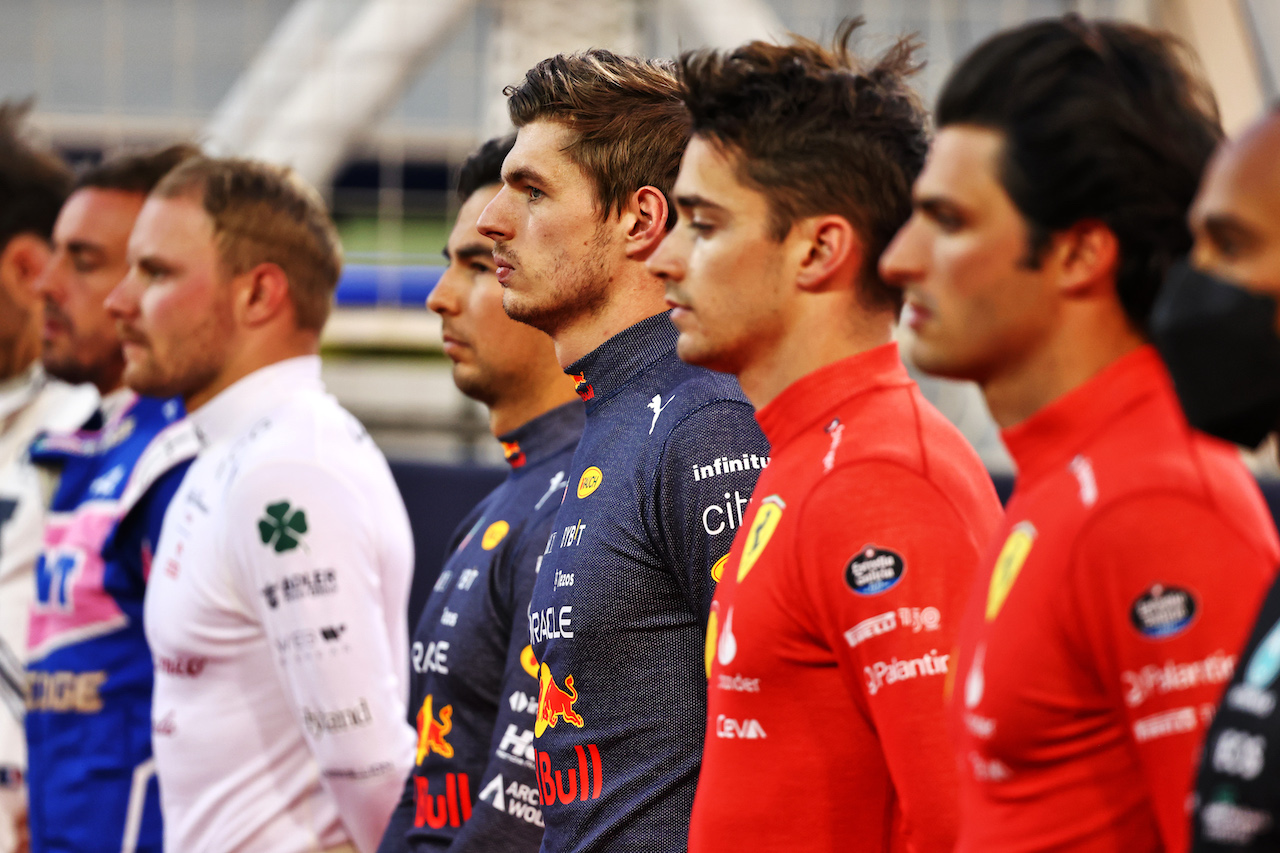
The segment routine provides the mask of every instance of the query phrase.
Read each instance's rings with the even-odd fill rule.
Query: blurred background
[[[194,139],[214,153],[254,156],[293,164],[327,195],[342,234],[348,263],[324,345],[325,381],[393,459],[488,465],[502,463],[483,410],[456,392],[440,349],[439,324],[422,303],[436,277],[455,202],[450,192],[459,164],[480,141],[508,129],[502,87],[519,82],[528,66],[555,52],[596,46],[660,57],[703,45],[730,47],[752,38],[784,39],[788,31],[826,41],[845,15],[866,17],[857,47],[874,54],[902,33],[920,34],[928,64],[916,84],[928,104],[955,60],[994,30],[1037,17],[1076,12],[1089,17],[1121,18],[1174,30],[1194,47],[1219,98],[1228,132],[1243,126],[1280,92],[1280,0],[4,0],[0,6],[0,98],[35,99],[32,127],[73,162],[91,162],[124,150]],[[1008,462],[976,388],[926,379],[926,392],[966,432],[994,472],[1008,472]]]

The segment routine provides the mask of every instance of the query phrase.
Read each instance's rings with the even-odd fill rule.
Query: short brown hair
[[[872,65],[857,60],[847,45],[863,18],[842,21],[831,50],[798,35],[788,47],[757,40],[728,52],[701,50],[684,53],[679,62],[684,101],[692,120],[692,133],[738,156],[738,178],[764,195],[769,203],[771,236],[781,241],[799,218],[832,213],[846,218],[859,233],[867,250],[860,276],[862,301],[869,307],[898,309],[902,291],[884,283],[878,273],[878,259],[912,211],[911,188],[923,166],[928,147],[925,110],[905,80],[922,66],[913,59],[919,42],[903,37]]]
[[[517,129],[540,119],[558,122],[571,130],[577,137],[564,151],[594,182],[602,218],[623,208],[631,194],[645,186],[654,186],[669,198],[679,170],[680,161],[688,136],[688,123],[680,99],[672,62],[616,55],[608,50],[595,49],[579,53],[559,54],[542,61],[528,71],[521,85],[505,88],[510,116]],[[667,228],[675,224],[675,205],[670,205]]]
[[[153,191],[161,199],[198,195],[212,222],[222,262],[230,275],[245,273],[260,263],[276,263],[286,274],[299,328],[320,331],[328,317],[341,268],[341,249],[338,234],[319,194],[290,169],[252,160],[200,157],[188,159],[168,174]]]
[[[4,249],[14,237],[24,233],[34,234],[48,242],[60,210],[68,195],[72,176],[70,170],[57,155],[28,141],[24,125],[34,103],[29,100],[21,102],[0,101],[0,252]]]
[[[193,144],[180,143],[150,152],[122,155],[86,169],[78,175],[72,191],[89,188],[147,195],[153,190],[163,177],[184,161],[200,155],[200,149]]]

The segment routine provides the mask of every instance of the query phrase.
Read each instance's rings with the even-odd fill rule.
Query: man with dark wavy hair
[[[1231,446],[1192,431],[1179,407],[1169,375],[1145,336],[1148,314],[1167,269],[1192,244],[1185,218],[1203,168],[1220,135],[1213,99],[1172,37],[1135,26],[1068,17],[1029,24],[991,37],[958,65],[938,99],[938,138],[914,190],[916,211],[880,262],[885,278],[904,287],[916,363],[934,373],[978,381],[1019,470],[1005,525],[990,547],[961,627],[953,704],[961,767],[961,851],[1187,849],[1190,783],[1201,739],[1280,554],[1280,545],[1258,488]]]
[[[692,120],[692,134],[674,190],[681,221],[648,263],[666,282],[682,360],[737,375],[771,444],[771,460],[746,511],[712,606],[706,649],[709,690],[706,746],[690,832],[690,850],[832,850],[856,840],[859,850],[950,851],[957,824],[957,777],[947,744],[944,693],[956,628],[982,544],[999,523],[1000,503],[978,457],[956,429],[929,404],[906,373],[892,336],[901,294],[879,280],[877,257],[910,213],[910,188],[928,148],[924,113],[906,81],[915,70],[913,43],[904,39],[876,62],[862,63],[848,49],[857,19],[844,24],[831,51],[803,38],[786,47],[756,41],[727,53],[696,52],[680,60],[684,100]]]
[[[503,165],[503,187],[481,216],[478,228],[492,239],[507,314],[551,334],[561,367],[574,376],[586,407],[586,425],[571,468],[567,494],[545,547],[530,609],[530,633],[539,673],[539,702],[534,726],[536,771],[546,829],[544,850],[685,850],[705,724],[704,632],[715,582],[768,449],[736,380],[681,363],[675,352],[677,332],[665,310],[662,281],[644,267],[675,218],[669,195],[688,130],[671,65],[594,50],[539,62],[509,94],[518,139]]]

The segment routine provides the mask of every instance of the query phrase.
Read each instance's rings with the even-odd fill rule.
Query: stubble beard
[[[570,262],[562,252],[550,265],[550,272],[535,287],[539,294],[517,293],[504,287],[503,308],[510,318],[538,329],[555,339],[558,333],[580,319],[598,314],[607,303],[612,279],[608,267],[610,247],[605,223],[601,223],[593,235],[586,253],[575,262]]]

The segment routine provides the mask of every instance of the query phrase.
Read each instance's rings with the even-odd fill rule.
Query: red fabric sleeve
[[[1093,662],[1104,690],[1114,695],[1119,714],[1136,750],[1166,850],[1176,853],[1188,849],[1188,801],[1204,733],[1232,670],[1272,573],[1271,561],[1212,508],[1179,494],[1152,494],[1135,497],[1103,510],[1081,533],[1072,556],[1070,577],[1084,660]]]
[[[835,655],[844,683],[876,735],[896,792],[909,851],[950,851],[954,846],[958,822],[956,765],[948,733],[944,707],[959,622],[981,547],[950,500],[921,475],[894,463],[871,461],[839,468],[822,479],[807,498],[799,518],[799,588],[809,593],[808,612],[814,615],[810,629]]]

